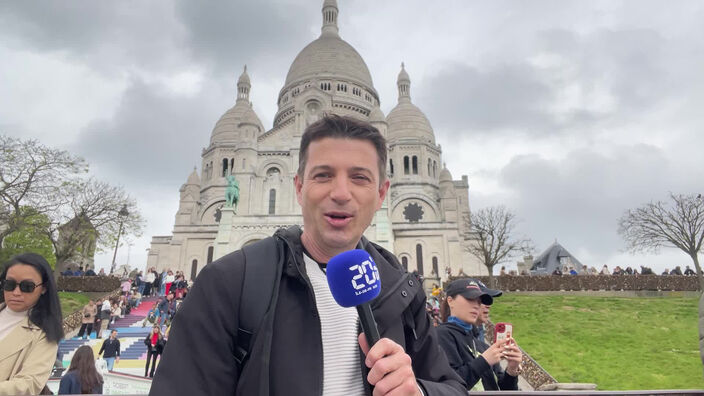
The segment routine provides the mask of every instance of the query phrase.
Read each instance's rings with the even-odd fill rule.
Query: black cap
[[[494,302],[492,296],[481,288],[477,280],[469,278],[465,278],[463,279],[455,280],[449,284],[446,290],[446,294],[453,297],[459,294],[468,299],[473,299],[480,298],[483,305],[490,305]]]
[[[502,295],[502,291],[488,288],[484,283],[479,280],[476,280],[482,291],[483,291],[493,297],[499,297]]]

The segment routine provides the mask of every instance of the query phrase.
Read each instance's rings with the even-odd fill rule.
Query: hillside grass
[[[59,292],[59,297],[61,305],[62,313],[63,317],[65,317],[76,311],[86,305],[91,297],[83,293],[69,292]]]
[[[698,300],[694,298],[668,297],[638,297],[630,298],[557,295],[544,296],[509,293],[496,299],[490,315],[493,322],[505,321],[513,324],[515,337],[519,345],[560,382],[596,383],[599,390],[677,389],[704,389],[703,369],[698,350]]]

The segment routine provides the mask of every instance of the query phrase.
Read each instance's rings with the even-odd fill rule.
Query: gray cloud
[[[459,131],[471,130],[483,131],[506,127],[518,127],[522,129],[543,128],[552,122],[546,108],[552,98],[552,93],[548,85],[540,79],[540,75],[528,65],[506,65],[486,71],[480,71],[473,67],[461,64],[447,65],[436,75],[426,80],[420,88],[419,106],[426,112],[436,127]]]
[[[704,42],[684,42],[678,39],[668,38],[654,29],[635,29],[602,29],[583,34],[563,29],[550,29],[533,32],[525,37],[526,60],[505,64],[485,65],[478,67],[459,63],[447,65],[420,83],[418,103],[438,129],[450,134],[521,133],[536,136],[548,136],[558,134],[591,133],[642,119],[643,115],[651,113],[687,97],[694,98],[701,95],[703,88],[692,84],[704,66]]]
[[[304,4],[251,2],[213,2],[206,6],[202,3],[184,0],[178,2],[176,6],[177,16],[187,31],[186,44],[195,59],[206,60],[218,71],[229,73],[233,70],[241,70],[243,59],[251,64],[261,58],[261,62],[256,63],[257,71],[265,73],[286,73],[288,65],[295,55],[306,43],[300,39],[310,34],[310,40],[314,38],[309,29],[310,25],[321,26],[320,5],[316,2],[308,2]]]
[[[588,251],[602,261],[617,254],[625,247],[617,233],[617,221],[626,209],[637,207],[652,200],[667,199],[667,191],[690,193],[702,188],[698,182],[704,175],[704,171],[680,169],[670,161],[662,150],[653,146],[641,145],[620,146],[608,154],[585,149],[568,152],[562,160],[551,160],[537,154],[516,156],[495,175],[507,193],[476,195],[473,208],[503,203],[514,209],[523,220],[520,226],[522,232],[534,239],[539,253],[557,238],[566,248],[574,253],[578,250]],[[585,263],[593,266],[601,263]]]
[[[124,95],[122,101],[113,118],[92,123],[82,131],[73,150],[82,155],[102,173],[120,182],[136,187],[150,186],[171,188],[171,194],[176,194],[178,186],[183,183],[194,165],[200,166],[200,149],[208,144],[209,134],[218,118],[227,108],[206,93],[207,89],[195,96],[181,97],[166,91],[161,86],[134,79]]]

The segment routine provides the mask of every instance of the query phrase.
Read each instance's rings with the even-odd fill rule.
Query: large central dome
[[[338,9],[336,0],[325,0],[322,11],[323,15],[323,24],[320,37],[304,47],[296,57],[291,65],[286,78],[284,89],[293,85],[311,79],[323,79],[346,80],[357,84],[376,94],[368,67],[358,52],[349,44],[340,38],[337,23]]]
[[[373,90],[372,77],[366,64],[357,51],[349,44],[336,35],[329,35],[323,34],[304,48],[297,56],[293,62],[287,74],[285,86],[304,79],[317,78],[336,78],[348,79]]]

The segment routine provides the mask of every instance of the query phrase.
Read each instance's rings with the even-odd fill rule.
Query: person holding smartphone
[[[447,297],[442,301],[441,314],[444,321],[437,328],[440,345],[446,354],[452,368],[465,380],[468,390],[474,391],[493,390],[518,390],[518,379],[522,354],[512,337],[498,341],[489,346],[472,331],[478,326],[482,315],[482,305],[489,306],[494,302],[490,289],[482,288],[479,281],[469,278],[452,281],[446,290]],[[508,364],[506,371],[502,370],[500,360],[506,360]]]

